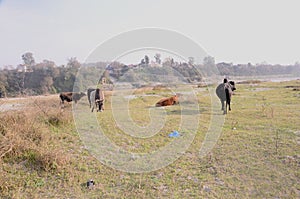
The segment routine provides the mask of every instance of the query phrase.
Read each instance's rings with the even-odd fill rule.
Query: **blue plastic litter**
[[[169,137],[179,137],[180,135],[180,133],[179,132],[174,130],[173,132],[169,134]]]

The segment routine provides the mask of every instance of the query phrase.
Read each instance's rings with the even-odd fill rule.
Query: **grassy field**
[[[183,113],[188,117],[199,119],[199,126],[190,146],[179,158],[169,165],[158,170],[139,174],[116,170],[100,162],[88,151],[76,129],[71,104],[61,111],[57,94],[53,96],[34,97],[20,100],[9,100],[1,99],[0,107],[13,107],[17,110],[7,110],[0,112],[0,198],[300,198],[300,80],[285,82],[272,82],[248,81],[236,85],[237,89],[232,100],[232,111],[225,116],[225,122],[222,128],[222,132],[214,148],[204,157],[200,159],[199,152],[209,126],[212,115],[222,116],[222,111],[212,107],[209,92],[215,85],[208,88],[195,88],[196,100],[199,105],[199,112],[190,109],[185,112],[181,112],[179,105],[162,109],[165,115],[166,121],[158,133],[149,138],[136,138],[121,131],[115,121],[113,111],[110,104],[112,98],[111,93],[107,93],[104,112],[96,113],[96,117],[107,138],[123,149],[131,152],[144,153],[155,151],[178,138],[168,138],[169,132],[180,128],[180,122]],[[141,127],[148,125],[151,120],[148,111],[161,97],[170,95],[167,89],[149,89],[137,90],[133,95],[129,105],[132,120]],[[87,189],[86,181],[92,179],[97,183],[93,189]],[[179,129],[186,137],[191,133],[188,129]],[[79,103],[88,110],[86,99]],[[184,99],[182,103],[190,104],[189,99]]]

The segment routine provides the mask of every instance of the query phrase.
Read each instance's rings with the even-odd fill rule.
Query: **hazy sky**
[[[297,0],[274,1],[262,0],[251,0],[247,1],[235,0],[210,0],[204,1],[196,0],[83,0],[0,0],[0,66],[11,64],[15,65],[22,63],[21,56],[26,51],[32,52],[37,62],[47,59],[52,60],[59,64],[66,64],[68,57],[77,57],[82,63],[92,50],[106,40],[125,31],[146,27],[156,27],[174,30],[189,37],[200,45],[219,62],[223,61],[237,63],[258,63],[264,61],[269,63],[292,64],[300,60],[300,28],[299,23],[300,15],[299,4]]]

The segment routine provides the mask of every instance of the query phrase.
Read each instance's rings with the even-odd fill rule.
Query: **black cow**
[[[230,81],[228,82],[225,78],[223,83],[218,85],[216,89],[216,93],[220,100],[222,105],[222,109],[224,112],[224,114],[227,114],[227,105],[229,109],[229,112],[231,109],[230,104],[231,100],[231,96],[232,96],[234,90],[236,90],[235,84],[234,81]],[[224,100],[226,103],[226,107],[224,107]]]
[[[85,93],[81,92],[63,92],[59,95],[61,102],[59,102],[63,105],[64,105],[64,101],[70,102],[73,101],[76,103],[84,96],[86,95]]]

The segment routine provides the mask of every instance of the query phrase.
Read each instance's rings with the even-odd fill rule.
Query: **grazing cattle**
[[[231,96],[232,96],[234,90],[236,90],[235,85],[236,84],[232,81],[229,81],[228,83],[227,79],[224,79],[224,83],[218,85],[216,89],[216,93],[220,100],[222,105],[222,109],[224,112],[224,114],[227,114],[227,107],[229,108],[229,112],[231,109],[230,104],[231,100]],[[226,102],[226,106],[224,108],[224,101]]]
[[[91,92],[97,90],[93,88],[89,88],[87,91],[88,100],[90,108],[91,108],[91,100],[90,95],[91,97]]]
[[[102,90],[98,89],[95,90],[90,93],[90,95],[91,111],[92,113],[96,106],[97,113],[98,111],[102,112],[104,109],[104,108],[103,104],[105,99],[104,96],[104,92]]]
[[[63,105],[64,105],[64,101],[70,102],[73,101],[76,103],[84,96],[86,95],[85,93],[81,92],[63,92],[59,95],[61,102],[59,102]]]
[[[167,106],[174,105],[179,103],[178,98],[178,96],[176,95],[168,98],[166,98],[162,99],[156,103],[156,107],[165,106]]]

